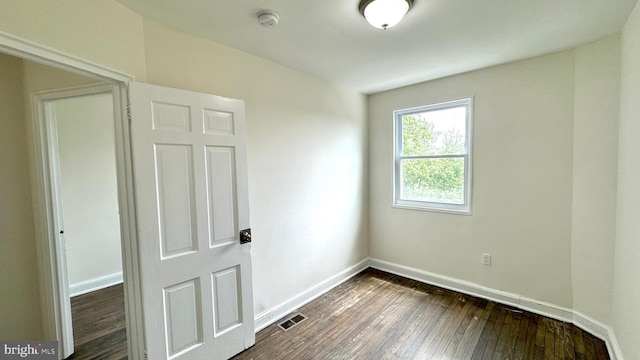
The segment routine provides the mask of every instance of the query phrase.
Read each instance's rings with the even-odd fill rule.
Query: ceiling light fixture
[[[413,0],[361,0],[359,6],[360,12],[371,25],[376,28],[385,30],[399,23],[404,16],[406,14],[413,4]]]

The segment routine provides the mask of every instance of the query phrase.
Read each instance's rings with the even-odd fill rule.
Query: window
[[[459,213],[470,214],[471,186],[471,109],[472,101],[470,98],[415,108],[394,111],[394,206]]]

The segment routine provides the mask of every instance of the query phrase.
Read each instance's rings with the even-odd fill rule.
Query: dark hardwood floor
[[[542,359],[604,360],[609,358],[604,342],[572,325],[482,299],[439,288],[372,269],[368,269],[324,295],[297,310],[308,318],[285,332],[274,324],[257,333],[255,346],[233,358],[237,360],[254,359],[274,360],[335,359],[427,359],[449,360],[468,359],[478,360],[485,359]]]
[[[368,269],[296,311],[308,317],[285,332],[274,324],[257,333],[255,346],[233,358],[237,360],[257,359],[272,360],[389,359],[488,360],[499,359],[546,360],[550,359],[605,360],[609,358],[604,342],[572,325],[481,299],[428,285],[373,269]],[[68,359],[127,359],[125,334],[123,288],[119,285],[72,299],[76,353]]]
[[[92,359],[127,359],[124,299],[123,285],[121,284],[71,298],[75,353],[67,359],[79,360]]]

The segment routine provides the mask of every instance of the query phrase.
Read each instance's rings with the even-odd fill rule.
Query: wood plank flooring
[[[103,359],[116,360],[127,359],[124,298],[123,284],[121,284],[71,298],[75,353],[66,359],[76,360],[95,359]]]
[[[274,324],[257,333],[255,346],[232,358],[236,360],[261,359],[267,360],[342,359],[376,359],[491,360],[498,359],[547,360],[551,359],[574,360],[605,360],[609,358],[604,342],[572,325],[482,299],[446,290],[376,270],[368,269],[329,292],[297,310],[308,318],[285,332]]]
[[[260,359],[268,360],[345,359],[376,360],[380,359],[489,360],[500,359],[521,360],[605,360],[609,359],[604,342],[572,325],[481,299],[428,285],[369,268],[322,296],[297,310],[308,318],[285,332],[274,324],[258,332],[255,346],[233,358],[237,360]],[[127,359],[124,313],[124,301],[122,284],[71,299],[77,352],[68,359]]]

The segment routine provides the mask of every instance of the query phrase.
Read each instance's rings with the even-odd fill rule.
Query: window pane
[[[400,199],[405,200],[423,201],[454,204],[464,204],[464,157],[456,157],[454,158],[407,159],[401,160],[401,180]]]
[[[418,113],[403,115],[401,120],[402,124],[402,156],[446,155],[465,154],[466,124],[466,106],[427,111]]]

